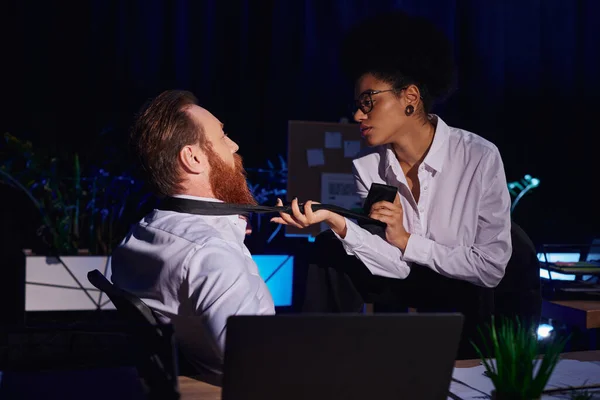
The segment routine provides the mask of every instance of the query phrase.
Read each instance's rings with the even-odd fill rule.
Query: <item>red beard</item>
[[[256,205],[257,203],[252,194],[246,182],[246,174],[243,165],[242,158],[238,154],[234,154],[235,166],[233,168],[225,163],[218,154],[211,149],[207,150],[207,154],[211,170],[209,175],[209,179],[213,193],[217,199],[221,200],[226,203]]]

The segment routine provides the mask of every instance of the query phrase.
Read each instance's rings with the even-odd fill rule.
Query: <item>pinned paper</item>
[[[307,158],[308,166],[310,167],[324,165],[325,163],[323,149],[317,148],[319,149],[307,149]]]
[[[325,132],[325,148],[334,149],[340,149],[342,146],[342,134],[339,132]]]
[[[344,141],[344,157],[347,158],[352,158],[356,156],[359,153],[360,149],[360,141]]]
[[[321,202],[338,206],[350,210],[358,208],[362,208],[362,199],[357,195],[355,180],[353,174],[349,173],[321,173]],[[330,228],[325,224],[321,224],[321,230],[325,230]]]
[[[348,209],[358,208],[362,208],[362,199],[357,195],[355,180],[353,174],[345,173],[321,173],[321,202],[338,206]]]

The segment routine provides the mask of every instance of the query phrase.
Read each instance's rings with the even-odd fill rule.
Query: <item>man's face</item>
[[[208,143],[219,157],[227,164],[232,167],[235,167],[234,155],[240,147],[226,135],[223,129],[224,125],[213,115],[207,110],[194,104],[186,110],[194,120],[195,119],[203,128],[206,139]]]
[[[237,153],[239,146],[225,134],[222,123],[208,111],[198,106],[192,106],[188,110],[192,117],[194,118],[203,126],[206,139],[206,145],[203,150],[206,155],[209,166],[209,180],[213,193],[216,198],[228,203],[243,204],[257,204],[249,189],[246,180],[246,176],[243,165],[242,159]]]

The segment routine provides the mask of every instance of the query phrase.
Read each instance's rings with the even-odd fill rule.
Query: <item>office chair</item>
[[[150,308],[134,295],[114,285],[98,270],[92,270],[87,275],[89,282],[107,295],[123,318],[128,324],[129,332],[134,339],[137,346],[138,372],[145,382],[150,399],[162,399],[175,400],[179,399],[177,358],[175,348],[172,325],[168,324],[163,324],[159,322]]]
[[[511,227],[512,254],[506,268],[504,277],[494,291],[494,314],[498,317],[504,317],[513,319],[517,318],[531,329],[537,329],[541,317],[542,301],[540,275],[540,266],[535,246],[524,230],[513,221]]]

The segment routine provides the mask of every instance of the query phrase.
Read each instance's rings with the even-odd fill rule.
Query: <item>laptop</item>
[[[330,314],[324,315],[294,314],[267,316],[233,316],[229,318],[226,338],[222,400],[257,399],[295,400],[300,399],[322,400],[343,399],[407,399],[444,400],[448,398],[448,392],[464,320],[462,314]]]

